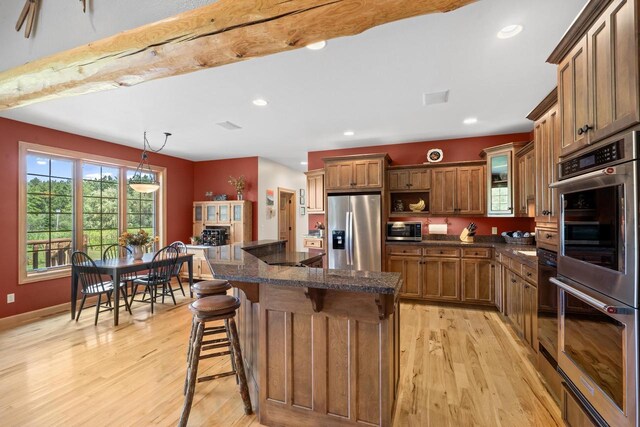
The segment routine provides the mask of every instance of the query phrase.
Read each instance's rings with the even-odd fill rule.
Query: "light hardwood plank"
[[[190,325],[189,298],[177,297],[179,306],[159,305],[156,314],[150,315],[148,307],[139,303],[134,306],[134,314],[122,313],[120,325],[114,329],[110,313],[102,313],[96,328],[89,310],[77,324],[64,312],[0,329],[0,412],[3,426],[100,425],[136,426],[145,425],[177,425],[183,400],[182,388],[186,366],[185,355]],[[401,380],[394,426],[562,426],[559,410],[539,379],[530,353],[495,311],[403,302],[401,306]],[[242,403],[233,376],[197,384],[189,426],[260,426],[255,416],[244,416]],[[201,374],[206,375],[230,369],[227,357],[201,362]]]

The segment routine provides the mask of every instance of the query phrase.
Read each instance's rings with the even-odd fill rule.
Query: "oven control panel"
[[[614,162],[621,159],[623,155],[620,144],[620,140],[601,147],[597,149],[568,160],[561,162],[560,167],[560,179],[564,178]]]

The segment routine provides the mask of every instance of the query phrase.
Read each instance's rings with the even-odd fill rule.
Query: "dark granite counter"
[[[207,256],[215,277],[232,281],[298,287],[393,295],[397,295],[402,285],[401,275],[397,273],[356,271],[272,265],[268,265],[268,261],[292,259],[283,253],[283,241],[258,241],[254,242],[215,247],[208,251]],[[305,253],[298,253],[293,255],[297,264],[301,264],[318,256]],[[278,250],[265,250],[274,248]]]
[[[320,259],[325,255],[324,252],[312,255],[307,252],[279,252],[263,256],[258,256],[261,260],[270,265],[289,266],[296,266],[301,267]]]

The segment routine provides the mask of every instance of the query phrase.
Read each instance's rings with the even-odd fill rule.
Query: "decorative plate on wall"
[[[442,161],[443,157],[443,151],[440,149],[432,149],[427,152],[427,161],[431,163],[434,163]]]

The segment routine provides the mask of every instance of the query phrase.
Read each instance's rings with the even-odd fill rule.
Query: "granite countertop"
[[[280,265],[299,266],[306,261],[309,261],[324,256],[324,253],[319,253],[312,256],[307,252],[279,252],[276,253],[259,257],[261,260],[270,265]]]
[[[263,241],[221,246],[215,251],[209,251],[208,259],[215,277],[221,279],[253,283],[261,283],[293,287],[304,287],[366,293],[388,294],[397,295],[402,285],[401,275],[398,273],[358,271],[272,265],[246,251],[260,247],[279,245],[281,241]],[[298,253],[295,260],[302,261],[309,260],[318,256],[305,253]],[[277,254],[266,254],[267,260]]]
[[[428,238],[418,242],[406,241],[399,241],[395,242],[389,241],[385,243],[388,245],[407,245],[431,247],[445,246],[464,247],[489,247],[494,249],[509,256],[518,258],[521,261],[530,265],[537,265],[537,256],[529,254],[536,251],[536,245],[520,245],[508,244],[499,236],[477,236],[475,242],[471,243],[461,242],[457,236],[449,235],[442,235],[434,239]]]

